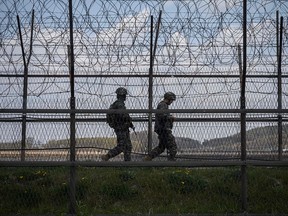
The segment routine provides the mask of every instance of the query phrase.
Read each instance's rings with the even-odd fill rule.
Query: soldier
[[[116,156],[122,152],[124,153],[124,161],[131,161],[131,158],[132,144],[131,144],[129,128],[135,129],[134,124],[133,126],[132,120],[128,113],[108,113],[107,116],[107,122],[109,126],[113,128],[116,134],[117,138],[117,144],[114,148],[109,150],[107,154],[104,155],[100,158],[104,161],[108,161],[111,157],[112,158]],[[121,87],[116,90],[117,98],[117,100],[113,103],[111,104],[109,109],[119,109],[126,110],[125,103],[124,103],[126,99],[127,91],[125,88]]]
[[[150,161],[154,158],[163,153],[166,148],[167,150],[168,156],[168,160],[171,161],[175,161],[175,157],[177,152],[177,147],[174,136],[173,137],[172,130],[173,126],[174,118],[170,113],[156,113],[155,118],[155,123],[154,130],[158,135],[159,142],[158,146],[153,149],[144,159],[146,161]],[[168,110],[169,105],[171,105],[173,101],[177,100],[176,99],[176,95],[172,92],[166,92],[164,95],[164,100],[163,100],[158,104],[157,109],[162,110]]]

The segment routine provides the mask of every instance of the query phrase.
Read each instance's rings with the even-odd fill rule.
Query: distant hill
[[[178,148],[178,151],[201,150],[230,151],[240,151],[241,147],[241,134],[238,133],[231,136],[206,140],[202,144],[200,141],[185,137],[175,137]],[[258,127],[247,131],[246,133],[247,143],[247,150],[278,150],[278,128],[276,124],[275,126]],[[116,144],[116,137],[89,137],[85,138],[76,138],[76,147],[92,147],[100,150],[113,148]],[[138,131],[137,134],[131,131],[131,139],[133,146],[133,150],[139,152],[146,152],[148,144],[148,131]],[[42,145],[35,145],[35,141],[33,137],[29,137],[27,140],[27,148],[47,148],[69,148],[71,142],[67,139],[57,140],[51,140]],[[21,141],[17,141],[12,143],[0,143],[0,149],[17,149],[21,148]],[[283,149],[288,149],[288,123],[283,126]],[[158,139],[157,135],[154,131],[152,134],[152,147],[158,146]]]
[[[266,126],[264,127],[260,127],[249,130],[246,133],[246,140],[247,150],[278,150],[278,126]],[[241,150],[241,134],[237,132],[237,134],[227,137],[213,139],[207,140],[202,143],[204,148],[211,148],[217,150]],[[288,124],[283,125],[283,149],[288,147]]]
[[[205,150],[205,149],[221,151],[241,151],[241,135],[242,134],[238,133],[231,136],[206,140],[202,144],[200,141],[189,138],[183,137],[175,137],[175,138],[179,151],[184,151],[190,149],[198,149]],[[278,126],[266,126],[264,127],[259,127],[246,131],[246,139],[247,150],[278,150]],[[131,140],[138,143],[142,146],[147,146],[148,140],[148,131],[139,131],[136,136],[135,133],[131,133]],[[288,147],[288,124],[283,125],[283,133],[282,131],[283,139],[283,149]],[[152,146],[154,147],[158,144],[158,140],[157,135],[154,131],[152,134]]]

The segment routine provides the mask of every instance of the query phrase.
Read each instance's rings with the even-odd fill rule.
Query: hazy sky
[[[226,78],[210,78],[192,77],[178,78],[174,75],[239,75],[238,54],[237,45],[242,43],[242,2],[238,0],[159,1],[73,1],[74,30],[75,75],[128,74],[132,77],[75,78],[76,107],[80,109],[106,109],[115,98],[116,87],[124,86],[129,90],[129,96],[126,104],[129,109],[148,109],[148,79],[131,75],[147,75],[149,71],[150,57],[150,23],[152,14],[155,24],[162,9],[162,17],[153,71],[158,75],[172,75],[165,78],[158,77],[153,79],[153,107],[155,107],[166,91],[176,92],[177,100],[170,108],[175,109],[239,109],[240,85],[240,77]],[[29,67],[29,74],[69,75],[67,45],[69,45],[68,1],[60,0],[41,1],[40,0],[0,1],[0,43],[0,74],[23,74],[23,63],[18,33],[16,15],[20,17],[26,57],[29,55],[31,23],[31,10],[35,9],[35,19],[33,41],[33,50]],[[288,15],[288,2],[281,0],[261,0],[257,1],[248,1],[248,75],[276,74],[276,40],[275,23],[276,9],[283,15]],[[70,87],[69,78],[59,78],[29,78],[28,89],[28,108],[69,108]],[[246,85],[247,95],[247,108],[277,108],[277,79],[265,78],[249,78]],[[0,88],[0,108],[5,109],[22,107],[23,78],[2,77]],[[287,17],[284,17],[284,39],[283,74],[288,75],[287,40]],[[287,77],[283,81],[283,108],[287,108]],[[197,135],[197,131],[182,133],[187,127],[178,126],[184,130],[177,132],[181,136],[187,134],[193,138]],[[215,138],[217,132],[204,134]],[[49,125],[49,130],[59,131],[58,126],[53,129]],[[48,136],[35,133],[33,136]],[[205,135],[198,135],[203,140]],[[235,130],[240,129],[236,125]],[[234,133],[233,129],[228,133]],[[63,136],[54,132],[58,136]]]

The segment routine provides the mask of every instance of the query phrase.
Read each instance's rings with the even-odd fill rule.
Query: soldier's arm
[[[135,129],[135,128],[132,122],[132,118],[130,117],[129,113],[124,113],[120,114],[120,116],[121,120],[122,118],[123,123],[127,124],[128,122],[130,129],[131,127],[134,131]],[[123,103],[118,103],[117,106],[118,104],[117,108],[120,109],[126,110],[125,104]]]
[[[169,115],[171,114],[167,113],[158,113],[158,117],[163,121],[168,121],[169,119]],[[168,109],[168,105],[164,103],[160,103],[157,108],[157,109],[162,110],[166,110]]]

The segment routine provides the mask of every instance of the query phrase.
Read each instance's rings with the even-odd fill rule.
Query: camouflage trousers
[[[175,160],[175,158],[177,151],[177,146],[175,141],[175,137],[173,135],[171,130],[164,130],[162,131],[156,131],[156,132],[158,135],[159,142],[158,146],[153,149],[150,153],[149,155],[152,159],[163,153],[165,149],[167,149],[168,159],[169,160]]]
[[[129,129],[125,130],[115,130],[115,131],[117,138],[117,146],[110,150],[109,150],[108,154],[109,158],[110,158],[114,157],[123,152],[124,154],[124,161],[131,161],[131,157],[132,145],[130,138],[130,136]]]

